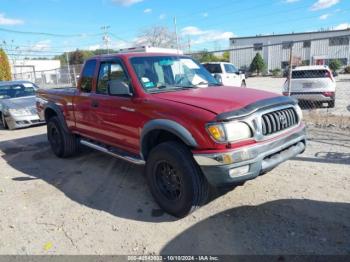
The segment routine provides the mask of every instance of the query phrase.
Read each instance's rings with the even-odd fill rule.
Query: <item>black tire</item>
[[[209,186],[198,165],[196,164],[190,151],[186,146],[176,142],[165,142],[152,149],[147,160],[146,167],[146,178],[151,192],[155,200],[163,210],[172,215],[178,217],[183,217],[192,212],[197,208],[206,203],[208,199]]]
[[[5,118],[4,117],[4,116],[1,112],[1,122],[4,129],[9,129],[8,125]]]
[[[78,141],[75,135],[67,132],[68,131],[65,131],[58,117],[54,116],[49,119],[47,125],[47,134],[48,140],[55,155],[61,158],[64,158],[72,156],[77,153],[78,149]]]
[[[246,87],[246,81],[244,80],[242,80],[241,85],[241,87]]]
[[[328,102],[328,108],[334,108],[335,106],[335,100],[331,100],[333,101]]]

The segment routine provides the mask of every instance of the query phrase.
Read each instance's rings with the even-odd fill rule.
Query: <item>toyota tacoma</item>
[[[254,178],[272,169],[281,163],[303,152],[306,145],[305,127],[302,121],[302,113],[295,99],[267,92],[246,88],[221,86],[204,67],[190,57],[182,55],[177,52],[151,52],[131,50],[126,52],[90,58],[85,63],[80,76],[77,88],[41,89],[37,92],[37,108],[41,119],[47,121],[47,137],[53,151],[58,157],[68,157],[76,154],[81,144],[138,165],[145,165],[145,176],[153,197],[162,209],[176,217],[183,217],[207,201],[209,189],[235,185]]]

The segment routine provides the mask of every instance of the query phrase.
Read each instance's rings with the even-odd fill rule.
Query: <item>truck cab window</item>
[[[81,91],[86,93],[90,93],[92,89],[92,84],[94,75],[94,71],[96,66],[96,60],[90,60],[86,62],[82,73],[81,86]]]
[[[101,94],[108,94],[108,85],[111,89],[112,88],[119,83],[123,82],[127,83],[127,78],[124,71],[122,66],[117,62],[103,62],[105,63],[101,63],[96,91],[96,93]]]

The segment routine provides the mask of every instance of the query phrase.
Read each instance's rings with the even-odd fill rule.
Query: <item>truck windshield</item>
[[[190,58],[178,56],[161,56],[157,57],[154,56],[150,57],[135,57],[130,60],[140,82],[145,90],[152,93],[157,92],[164,92],[192,88],[214,86],[220,85],[210,74],[210,73],[199,64]]]
[[[14,85],[6,85],[0,86],[0,99],[8,99],[21,97],[30,96],[34,96],[35,94],[36,88],[31,84],[16,84]]]

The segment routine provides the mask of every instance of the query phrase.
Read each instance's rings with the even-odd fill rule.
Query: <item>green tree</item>
[[[10,81],[12,78],[11,74],[11,70],[8,58],[6,54],[3,49],[0,48],[0,81]]]
[[[338,59],[333,59],[335,60],[331,60],[329,64],[329,68],[334,72],[335,72],[341,68],[342,64]]]
[[[254,58],[251,63],[250,67],[250,71],[253,72],[257,72],[258,76],[266,67],[266,65],[260,53],[256,53],[255,57]]]
[[[222,56],[221,61],[224,62],[229,62],[230,60],[230,55],[229,51],[225,51]]]
[[[80,50],[77,49],[77,50],[69,54],[69,64],[74,65],[83,64],[84,62],[84,52]]]
[[[205,50],[199,53],[194,54],[193,57],[201,63],[210,62],[219,62],[221,60],[220,57],[215,56],[213,53],[209,53],[209,52]]]

